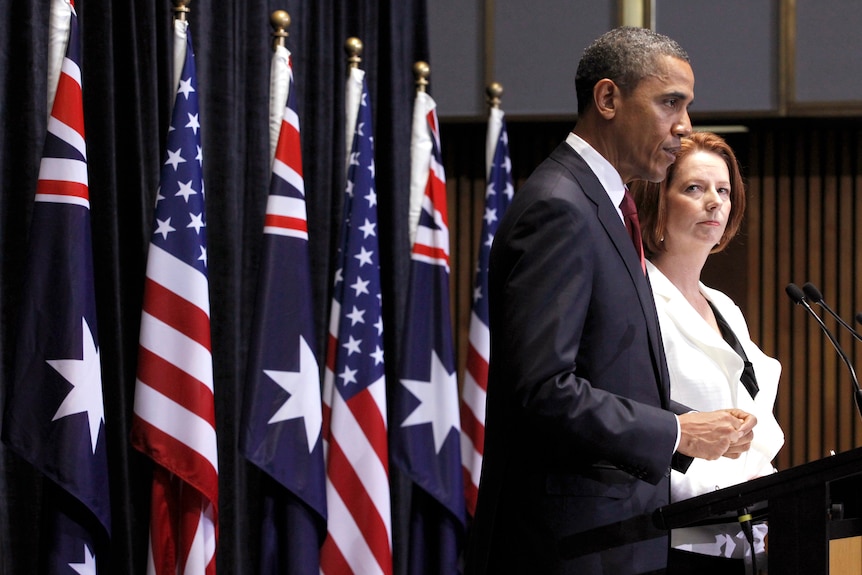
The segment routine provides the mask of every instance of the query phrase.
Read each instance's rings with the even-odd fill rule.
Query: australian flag
[[[326,535],[326,481],[321,433],[322,417],[319,362],[316,354],[305,195],[295,88],[291,71],[288,97],[276,150],[264,226],[263,250],[249,359],[242,436],[242,449],[248,459],[269,475],[263,486],[264,516],[260,573],[283,574],[319,574],[319,548]]]
[[[107,558],[106,547],[110,529],[110,507],[103,399],[94,287],[86,148],[82,100],[79,33],[76,13],[72,7],[70,34],[48,127],[37,185],[20,318],[13,383],[8,392],[3,424],[3,441],[52,481],[46,484],[43,505],[45,539],[39,559],[41,573],[96,573],[97,557],[101,565]]]
[[[402,356],[399,366],[399,382],[393,393],[393,459],[414,482],[411,499],[408,572],[419,574],[439,573],[446,574],[456,573],[465,516],[465,508],[460,450],[459,402],[451,328],[449,288],[449,236],[445,179],[440,152],[440,141],[434,104],[429,95],[419,93],[415,105],[426,120],[420,124],[425,133],[413,137],[431,139],[430,158],[411,158],[428,166],[427,176],[413,245]]]

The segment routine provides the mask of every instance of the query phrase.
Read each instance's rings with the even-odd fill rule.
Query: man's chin
[[[646,179],[651,182],[655,183],[659,183],[663,181],[666,177],[668,168],[673,164],[673,160],[664,165],[662,168],[658,169]]]

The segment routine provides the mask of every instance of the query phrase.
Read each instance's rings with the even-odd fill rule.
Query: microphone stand
[[[850,325],[839,316],[824,300],[821,292],[811,283],[807,281],[802,288],[807,299],[818,304],[826,310],[836,321],[850,332],[857,341],[862,341],[862,336]]]
[[[862,389],[859,384],[857,376],[852,364],[835,337],[825,324],[818,314],[809,305],[803,292],[799,287],[792,283],[786,286],[785,291],[794,303],[803,305],[806,310],[818,323],[821,329],[826,335],[841,358],[849,370],[854,386],[854,399],[857,410],[862,418]]]

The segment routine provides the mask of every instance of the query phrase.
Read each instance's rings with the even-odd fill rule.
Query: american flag
[[[187,22],[175,21],[176,41],[184,42],[185,56],[179,80],[166,147],[166,159],[162,167],[148,257],[139,343],[139,358],[132,429],[132,445],[154,459],[148,574],[205,573],[214,575],[217,532],[218,470],[214,410],[206,240],[206,224],[197,84],[191,36]]]
[[[388,457],[386,389],[385,385],[377,204],[371,111],[363,71],[353,67],[348,83],[348,106],[358,106],[349,156],[347,183],[330,322],[324,386],[324,426],[327,473],[328,535],[321,553],[321,571],[325,574],[392,575],[392,544]]]
[[[14,379],[7,392],[2,439],[16,452],[52,481],[46,483],[43,504],[46,528],[40,561],[40,573],[95,572],[97,555],[104,558],[111,521],[103,397],[93,275],[87,160],[82,100],[80,46],[77,16],[73,5],[65,3],[66,19],[71,15],[66,51],[60,70],[53,107],[50,114],[36,191],[17,343]]]
[[[514,194],[506,126],[503,112],[497,107],[491,109],[489,118],[486,156],[488,173],[484,212],[469,331],[466,370],[463,381],[461,411],[462,430],[461,443],[467,509],[471,517],[475,512],[483,454],[484,438],[485,409],[490,346],[488,300],[488,268],[491,245],[499,223]]]
[[[415,484],[411,498],[408,569],[409,573],[456,573],[465,518],[460,442],[459,401],[451,328],[449,282],[449,236],[445,177],[440,152],[440,140],[434,100],[427,93],[418,92],[414,106],[414,129],[411,161],[424,175],[413,192],[421,199],[412,250],[402,357],[399,367],[399,383],[393,391],[393,459]]]
[[[285,574],[319,574],[319,548],[325,536],[326,506],[325,489],[326,481],[321,434],[322,416],[319,364],[314,348],[316,340],[314,327],[305,195],[300,144],[300,126],[296,108],[296,97],[291,70],[286,106],[283,110],[280,135],[276,149],[265,219],[263,250],[249,360],[241,444],[245,456],[277,482],[280,489],[271,494],[268,482],[264,489],[265,512],[260,573]]]

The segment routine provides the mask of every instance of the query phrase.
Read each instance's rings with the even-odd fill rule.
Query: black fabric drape
[[[244,460],[238,449],[248,335],[254,302],[266,196],[268,191],[268,102],[271,43],[270,13],[285,8],[292,18],[287,44],[292,53],[300,115],[319,354],[325,349],[332,269],[344,184],[344,88],[346,76],[345,39],[357,35],[365,45],[361,67],[366,71],[374,112],[385,318],[387,333],[398,334],[403,321],[404,298],[396,286],[405,285],[409,267],[407,224],[411,112],[414,94],[412,64],[428,58],[426,0],[246,0],[242,2],[193,1],[189,15],[198,69],[209,241],[208,253],[220,489],[219,573],[246,574],[258,572],[261,474]],[[171,0],[76,0],[83,40],[83,84],[97,300],[113,515],[112,556],[99,567],[104,573],[141,573],[145,572],[151,472],[150,461],[129,446],[129,432],[133,403],[144,273],[155,196],[171,104]],[[3,125],[0,141],[0,347],[3,361],[0,384],[0,415],[6,387],[11,380],[22,278],[34,194],[46,124],[47,28],[50,0],[14,0],[0,14],[0,107]],[[3,445],[0,457],[0,574],[35,573],[39,551],[38,517],[44,489],[41,476]],[[393,378],[398,355],[398,337],[386,338],[387,369]],[[396,534],[396,572],[403,572],[401,541]],[[401,498],[401,479],[393,474],[394,497]],[[397,535],[402,517],[397,516],[393,530]],[[392,509],[406,509],[403,500]]]

